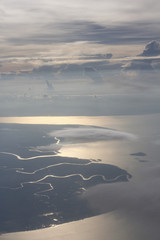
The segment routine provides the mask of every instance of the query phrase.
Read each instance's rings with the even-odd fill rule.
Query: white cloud
[[[122,140],[136,140],[137,138],[136,136],[132,134],[119,131],[110,129],[103,128],[89,127],[81,127],[77,128],[68,128],[61,130],[54,131],[50,133],[49,132],[49,136],[60,138],[64,138],[62,139],[66,142],[86,142],[103,141]]]
[[[49,144],[51,145],[42,146],[32,147],[29,149],[30,151],[45,152],[57,152],[61,149],[62,145],[60,144]]]
[[[73,128],[69,128],[61,130],[57,130],[49,133],[48,136],[53,138],[58,142],[56,143],[44,146],[39,146],[32,148],[30,148],[31,151],[50,152],[56,152],[60,150],[64,146],[69,144],[86,143],[100,141],[105,141],[122,140],[134,141],[138,138],[136,136],[132,134],[119,131],[110,129],[93,127],[83,126],[84,127]]]

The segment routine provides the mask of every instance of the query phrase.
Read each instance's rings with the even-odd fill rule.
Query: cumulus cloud
[[[136,57],[138,58],[130,61],[123,65],[122,64],[122,69],[127,70],[148,70],[159,69],[159,58],[156,57],[159,55],[160,55],[160,43],[157,41],[150,41],[145,47],[144,51]],[[140,57],[142,58],[139,58]]]
[[[122,140],[135,140],[137,137],[134,135],[129,133],[123,132],[116,130],[104,128],[100,128],[92,127],[88,127],[68,128],[61,130],[54,131],[48,134],[52,137],[63,138],[64,143],[65,142],[86,142],[103,141]]]
[[[154,40],[154,41],[149,42],[145,47],[145,48],[142,54],[139,55],[141,56],[148,56],[148,57],[152,56],[156,56],[160,55],[160,44],[159,42]]]
[[[160,165],[154,167],[148,168],[141,172],[142,176],[141,181],[136,181],[113,183],[104,184],[98,185],[89,189],[84,193],[82,197],[87,200],[90,207],[97,212],[100,213],[108,212],[116,210],[120,211],[125,216],[134,221],[141,223],[140,228],[144,226],[143,233],[145,229],[145,231],[153,234],[153,228],[156,234],[151,237],[155,240],[157,240],[160,233],[160,230],[158,224],[160,220],[160,191],[159,193],[160,185]],[[151,239],[150,236],[144,239]]]

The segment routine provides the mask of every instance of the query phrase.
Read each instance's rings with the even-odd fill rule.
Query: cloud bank
[[[48,136],[55,139],[58,142],[44,146],[39,146],[30,148],[30,151],[47,152],[58,152],[64,145],[80,143],[87,143],[101,141],[125,140],[129,141],[133,141],[137,139],[137,136],[136,136],[132,134],[119,131],[111,129],[92,127],[88,127],[84,126],[85,127],[72,128],[68,128],[61,130],[57,130],[49,133]]]
[[[124,65],[121,67],[125,70],[149,70],[160,69],[159,67],[160,65],[160,58],[158,57],[156,57],[160,55],[160,42],[158,41],[152,40],[152,41],[148,43],[145,47],[145,48],[143,52],[137,56],[137,59],[134,59],[129,62],[128,62]]]
[[[133,181],[122,183],[115,183],[103,184],[93,187],[89,189],[84,193],[82,197],[88,200],[89,206],[95,211],[101,213],[117,210],[119,211],[130,219],[134,221],[139,223],[139,228],[143,228],[143,232],[150,234],[144,239],[151,239],[151,234],[153,234],[152,239],[157,240],[160,234],[160,230],[158,224],[160,220],[160,191],[159,193],[160,185],[160,165],[157,166],[146,169],[145,168],[146,172],[142,171],[142,181]]]
[[[123,132],[116,130],[104,128],[88,127],[80,127],[78,128],[68,128],[61,130],[54,131],[48,134],[48,135],[52,137],[63,138],[63,141],[66,142],[86,142],[103,141],[122,140],[135,140],[138,138],[134,135],[129,133]]]

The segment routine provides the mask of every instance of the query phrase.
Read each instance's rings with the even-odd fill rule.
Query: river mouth
[[[90,208],[87,201],[80,196],[89,188],[99,184],[120,182],[128,181],[131,176],[127,171],[113,164],[107,163],[101,159],[87,158],[78,158],[74,155],[70,156],[62,150],[71,147],[76,149],[82,145],[89,145],[113,141],[122,141],[127,140],[131,136],[116,130],[95,126],[81,125],[53,125],[6,123],[1,123],[0,126],[1,135],[3,139],[0,149],[0,166],[1,176],[0,174],[1,215],[0,219],[1,233],[31,230],[38,229],[64,223],[82,219],[94,216],[101,213]]]

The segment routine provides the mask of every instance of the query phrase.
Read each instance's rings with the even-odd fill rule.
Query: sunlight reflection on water
[[[139,169],[145,168],[145,166],[151,163],[159,161],[159,147],[154,142],[154,137],[160,136],[159,128],[160,116],[159,114],[155,115],[127,116],[102,116],[94,117],[82,116],[60,117],[12,117],[0,118],[0,123],[29,124],[63,125],[89,125],[110,128],[134,134],[140,137],[138,141],[101,141],[85,143],[63,144],[58,154],[60,156],[74,157],[86,159],[100,159],[105,163],[115,165],[124,169],[133,175],[133,180],[140,179],[139,173]],[[125,227],[127,223],[129,228],[134,228],[134,224],[128,221],[124,221],[112,213],[103,216],[99,216],[88,220],[88,219],[74,223],[65,224],[56,228],[52,228],[25,233],[18,233],[8,234],[0,236],[0,240],[19,239],[27,239],[31,236],[31,239],[44,239],[44,233],[47,240],[55,238],[58,239],[78,239],[79,236],[87,240],[92,239],[106,239],[106,235],[102,236],[102,233],[112,237],[112,239],[127,239],[129,238],[135,240],[140,238],[133,236],[127,234]],[[145,160],[149,160],[149,163],[143,163],[137,160],[136,157],[130,155],[130,153],[142,152],[146,153]],[[118,231],[115,231],[115,227],[119,229]],[[117,236],[116,232],[122,234]],[[77,235],[79,231],[82,235]],[[95,229],[95,232],[92,230]],[[132,231],[136,233],[136,231]]]
[[[99,127],[103,127],[110,128],[130,133],[140,137],[139,141],[130,142],[124,141],[100,141],[87,143],[69,144],[63,144],[62,148],[60,149],[59,154],[61,156],[95,159],[101,159],[103,162],[116,165],[122,168],[124,168],[128,171],[132,171],[137,164],[137,162],[132,161],[128,160],[131,159],[130,154],[138,149],[140,151],[146,152],[149,148],[153,159],[153,154],[157,158],[156,154],[154,154],[155,148],[154,150],[150,147],[151,143],[148,139],[152,138],[152,134],[157,133],[157,124],[159,124],[160,114],[150,115],[126,116],[62,116],[43,116],[29,117],[31,116],[23,117],[0,117],[0,123],[26,124],[63,125],[87,125]],[[139,146],[140,143],[141,149]]]

